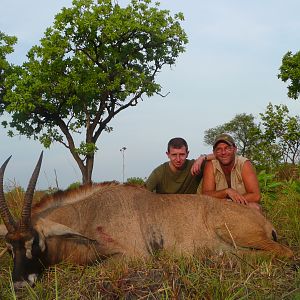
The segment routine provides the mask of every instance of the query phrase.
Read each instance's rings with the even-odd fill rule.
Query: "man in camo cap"
[[[204,170],[202,186],[202,193],[208,195],[218,198],[225,199],[229,199],[235,202],[254,208],[260,209],[259,203],[261,196],[259,188],[259,185],[255,170],[251,162],[247,158],[237,155],[237,148],[233,138],[229,135],[224,133],[216,137],[213,146],[213,151],[215,159],[207,162]]]

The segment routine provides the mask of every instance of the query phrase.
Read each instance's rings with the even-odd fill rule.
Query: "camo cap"
[[[221,142],[225,143],[230,146],[235,146],[235,143],[233,139],[230,135],[224,133],[216,137],[215,141],[214,142],[213,149],[215,149],[217,145]]]

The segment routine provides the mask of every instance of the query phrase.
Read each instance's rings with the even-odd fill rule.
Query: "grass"
[[[60,264],[49,269],[33,289],[29,287],[16,292],[17,299],[297,299],[300,295],[300,275],[298,271],[292,268],[290,263],[266,257],[249,255],[243,257],[227,254],[220,256],[208,255],[205,260],[195,257],[173,257],[166,255],[145,261],[139,260],[128,262],[118,262],[118,264],[111,262],[107,264],[87,267],[82,267]],[[2,299],[13,299],[14,293],[9,283],[10,279],[6,272],[0,285],[1,289],[0,294]]]
[[[300,270],[299,266],[300,226],[300,194],[292,190],[285,189],[282,193],[278,192],[275,198],[264,194],[262,202],[265,213],[275,226],[279,235],[280,242],[290,246],[295,251],[295,258],[287,261],[278,259],[268,255],[256,252],[250,252],[245,254],[237,253],[227,253],[220,255],[209,253],[199,253],[191,257],[175,256],[170,253],[162,253],[148,260],[116,261],[109,261],[103,264],[83,267],[62,263],[46,270],[34,288],[28,287],[18,291],[14,291],[11,280],[10,272],[12,265],[9,255],[5,254],[0,260],[0,299],[120,299],[226,299],[230,300],[239,299],[300,299]],[[4,246],[3,242],[0,246],[0,251]],[[20,206],[16,205],[15,209]]]

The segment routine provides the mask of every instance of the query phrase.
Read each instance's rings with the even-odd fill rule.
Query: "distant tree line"
[[[257,168],[271,171],[277,168],[279,165],[288,163],[294,165],[299,164],[300,158],[300,116],[291,116],[286,105],[274,105],[269,103],[264,113],[260,113],[260,121],[256,120],[252,114],[238,114],[230,121],[205,131],[204,140],[207,145],[212,145],[216,136],[221,133],[226,132],[232,135],[236,142],[239,154],[247,157],[253,161]]]

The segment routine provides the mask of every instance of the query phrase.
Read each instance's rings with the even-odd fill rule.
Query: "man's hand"
[[[248,202],[243,195],[239,194],[237,191],[231,188],[227,188],[226,191],[226,193],[228,197],[229,198],[234,202],[239,203],[244,205],[248,205]]]
[[[191,173],[193,176],[198,175],[199,175],[201,170],[201,166],[204,161],[206,156],[205,155],[201,155],[198,159],[197,158],[191,168]]]

